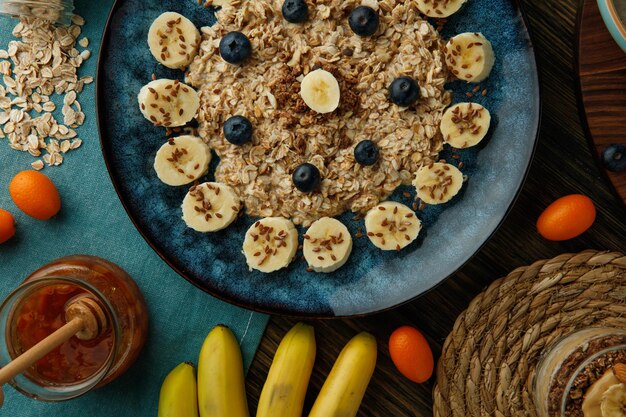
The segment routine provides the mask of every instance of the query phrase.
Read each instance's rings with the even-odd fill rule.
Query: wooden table
[[[404,306],[387,313],[361,319],[314,322],[318,345],[318,355],[305,406],[305,417],[342,346],[356,333],[364,330],[373,333],[379,340],[379,362],[358,416],[431,416],[433,380],[419,386],[407,380],[396,371],[387,353],[387,341],[391,332],[400,325],[410,324],[422,329],[438,358],[442,344],[458,316],[475,296],[491,282],[517,267],[566,252],[577,252],[588,248],[626,251],[626,210],[611,192],[605,179],[600,173],[580,124],[578,101],[578,82],[575,71],[575,53],[578,0],[523,0],[538,58],[543,98],[543,115],[539,145],[527,182],[515,206],[502,227],[478,255],[458,273],[447,280],[435,290]],[[596,223],[591,230],[579,238],[563,243],[548,242],[539,237],[535,229],[535,221],[542,210],[557,197],[572,193],[584,193],[597,203],[598,215]],[[271,320],[248,375],[247,387],[252,413],[256,408],[257,401],[275,350],[281,338],[297,320],[275,317]]]

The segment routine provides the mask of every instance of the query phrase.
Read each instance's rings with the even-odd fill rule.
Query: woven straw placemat
[[[504,278],[497,280],[471,302],[467,310],[459,316],[450,335],[446,339],[437,369],[437,382],[433,392],[435,417],[537,416],[533,401],[533,382],[536,364],[544,348],[557,339],[577,329],[592,326],[608,326],[626,328],[626,255],[615,252],[586,251],[578,254],[564,254],[550,260],[539,261],[527,267],[518,268]]]

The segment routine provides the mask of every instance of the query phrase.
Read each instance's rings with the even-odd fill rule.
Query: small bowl
[[[626,0],[597,0],[598,5],[603,19],[613,38],[624,52],[626,52]]]

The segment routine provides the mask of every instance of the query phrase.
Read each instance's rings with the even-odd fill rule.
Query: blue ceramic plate
[[[478,95],[471,100],[486,106],[494,116],[491,134],[480,148],[460,151],[463,172],[470,177],[461,194],[444,206],[430,206],[418,214],[425,226],[418,240],[401,252],[384,252],[374,248],[367,238],[356,238],[351,258],[344,267],[332,274],[307,273],[307,264],[299,258],[287,269],[268,275],[248,271],[241,249],[246,230],[256,220],[245,216],[224,231],[214,234],[200,234],[187,228],[181,218],[180,206],[188,187],[168,187],[159,181],[152,168],[155,153],[165,140],[164,131],[145,121],[138,109],[136,97],[141,87],[149,81],[153,72],[160,78],[182,77],[182,73],[171,71],[157,64],[149,52],[146,41],[149,24],[163,11],[176,11],[188,17],[199,27],[214,24],[213,11],[198,6],[196,1],[164,0],[118,0],[112,12],[103,43],[98,72],[98,110],[103,152],[112,179],[123,203],[138,229],[154,249],[181,275],[204,290],[234,304],[269,313],[316,317],[333,317],[371,314],[397,306],[431,289],[456,271],[476,253],[502,222],[521,188],[534,151],[538,130],[540,110],[538,79],[532,44],[517,3],[506,0],[470,0],[460,12],[449,19],[444,30],[444,37],[467,31],[479,31],[492,41],[497,59],[492,75],[480,85],[488,90],[487,96]],[[474,87],[463,82],[453,82],[448,87],[455,92],[455,101],[467,101],[466,93]],[[354,221],[350,212],[340,218],[355,235],[362,222]],[[411,189],[401,189],[391,198],[411,206],[413,199],[402,195]],[[446,150],[441,157],[458,163]]]

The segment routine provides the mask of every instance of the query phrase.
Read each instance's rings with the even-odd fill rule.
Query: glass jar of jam
[[[78,255],[58,259],[34,272],[15,290],[9,295],[0,308],[0,336],[4,339],[0,343],[0,366],[5,365],[65,324],[64,315],[66,306],[72,298],[81,295],[89,295],[99,304],[107,317],[107,328],[94,339],[86,341],[73,337],[55,349],[22,374],[18,375],[11,383],[17,390],[31,397],[46,401],[61,401],[76,397],[110,382],[127,370],[137,358],[145,342],[148,329],[148,314],[144,299],[138,287],[129,275],[117,265],[103,259],[91,256]]]
[[[578,330],[554,342],[545,352],[538,364],[534,382],[534,396],[538,417],[601,417],[602,400],[606,401],[606,394],[611,388],[617,396],[624,390],[626,396],[626,386],[617,377],[614,371],[616,365],[623,364],[626,368],[626,330],[602,327],[593,327]]]

